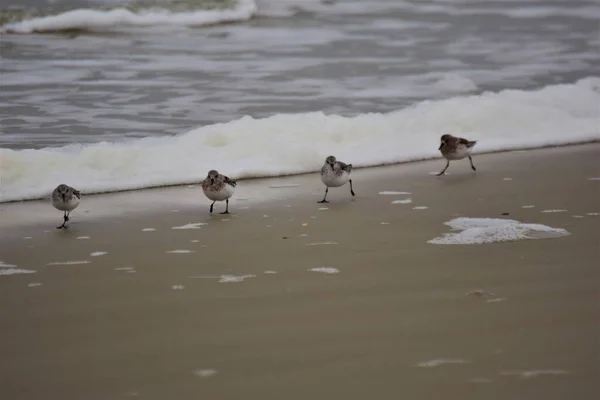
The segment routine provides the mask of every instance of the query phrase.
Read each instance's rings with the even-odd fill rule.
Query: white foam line
[[[307,246],[327,245],[335,245],[339,244],[336,242],[329,241],[325,242],[316,242],[304,244]]]
[[[154,228],[143,228],[142,231],[145,232],[153,232],[157,230]],[[174,229],[173,227],[172,229]]]
[[[102,256],[107,254],[107,252],[103,251],[96,251],[98,252],[94,252],[90,253],[90,256],[95,257]]]
[[[408,198],[410,199],[398,200],[392,201],[391,204],[410,204],[412,203],[412,199]]]
[[[132,267],[118,267],[113,269],[116,271],[127,271],[134,270],[134,268]]]
[[[68,265],[76,265],[89,264],[92,262],[85,260],[81,261],[62,261],[52,262],[45,264],[48,266]]]
[[[277,272],[275,271],[269,270],[267,270],[262,273],[267,274],[277,274]]]
[[[592,178],[588,178],[588,180],[593,181],[600,181],[600,177],[590,177]]]
[[[194,223],[189,223],[185,225],[173,227],[170,229],[174,230],[178,230],[197,229],[201,229],[201,226],[206,225],[208,224],[206,223],[201,222],[198,222]]]
[[[423,361],[416,364],[417,367],[428,368],[438,367],[438,366],[450,364],[466,364],[471,362],[466,360],[460,359],[433,359],[431,360]]]
[[[184,285],[173,285],[172,288],[172,290],[176,290],[176,291],[180,290],[184,290]]]
[[[330,209],[326,207],[322,207],[317,209],[319,210],[317,211],[324,211]]]
[[[393,191],[384,191],[377,193],[380,195],[410,195],[413,193],[409,192]]]
[[[596,216],[600,215],[600,213],[596,212],[592,212],[590,213],[586,213],[586,215],[591,216]]]
[[[0,268],[13,268],[17,266],[18,265],[8,264],[7,264],[2,261],[0,261]]]
[[[194,375],[195,375],[201,378],[207,378],[214,375],[218,373],[218,371],[214,369],[198,369],[194,371]]]
[[[3,268],[5,269],[0,269],[0,275],[10,275],[23,274],[27,274],[36,273],[36,271],[16,268]]]
[[[221,275],[219,281],[217,282],[222,283],[235,283],[242,282],[246,279],[249,278],[253,278],[257,275],[253,275],[249,274],[251,275],[243,275],[239,276],[229,275]]]
[[[533,208],[536,206],[534,205],[525,205],[521,207],[525,209]]]
[[[171,250],[166,252],[166,253],[171,254],[182,254],[193,253],[196,251],[189,250],[177,249],[175,250]]]
[[[38,287],[42,285],[42,283],[36,282],[32,282],[28,284],[27,287]]]
[[[559,213],[566,212],[569,210],[563,209],[547,209],[549,210],[544,210],[540,212],[542,213]]]
[[[308,269],[308,271],[315,272],[319,272],[327,274],[336,274],[340,272],[337,268],[329,267],[318,267],[314,268]]]
[[[412,210],[425,210],[429,208],[426,206],[417,206],[412,208],[414,209]]]
[[[501,375],[515,375],[525,379],[533,378],[538,376],[545,375],[565,375],[570,373],[565,370],[524,370],[522,371],[506,371],[501,373]]]
[[[75,238],[78,240],[86,240],[91,238],[88,236],[80,236]]]

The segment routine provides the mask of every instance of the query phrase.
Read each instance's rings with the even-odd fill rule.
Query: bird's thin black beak
[[[441,146],[437,149],[440,150],[441,150],[444,145],[443,141],[440,145]]]
[[[211,177],[210,180],[211,180],[211,184],[214,184],[214,178]]]

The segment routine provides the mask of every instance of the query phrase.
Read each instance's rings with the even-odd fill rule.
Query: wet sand
[[[445,165],[439,160],[354,171],[355,199],[351,199],[348,186],[330,190],[328,205],[316,204],[324,192],[317,175],[240,182],[229,216],[207,214],[209,204],[197,186],[84,197],[67,231],[54,230],[62,218],[47,202],[0,204],[0,261],[35,273],[0,276],[0,399],[307,399],[565,399],[593,399],[600,393],[599,302],[600,268],[600,199],[600,174],[600,143],[579,146],[474,156],[477,173],[470,172],[468,161],[453,162],[446,177],[431,176]],[[473,245],[434,245],[426,242],[451,230],[444,223],[457,216],[505,218],[567,229],[572,234],[562,238]],[[308,271],[320,267],[336,268],[338,273]],[[411,195],[379,195],[383,191],[411,192]],[[171,229],[193,223],[200,229]],[[74,261],[89,262],[69,265],[47,265]],[[412,203],[391,203],[411,198]],[[251,275],[236,283],[236,277]]]

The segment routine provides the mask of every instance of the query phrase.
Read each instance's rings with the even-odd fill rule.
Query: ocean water
[[[197,182],[212,168],[236,178],[270,176],[316,171],[330,153],[359,167],[438,157],[439,135],[450,132],[479,141],[475,151],[494,151],[600,140],[600,2],[596,0],[529,1],[525,0],[330,0],[3,0],[0,15],[0,202],[42,198],[61,182],[90,193]]]

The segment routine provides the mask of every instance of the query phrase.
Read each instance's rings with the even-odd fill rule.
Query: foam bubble
[[[412,199],[408,198],[410,199],[398,200],[392,201],[391,204],[408,204],[412,203]]]
[[[340,272],[337,268],[329,267],[315,267],[317,268],[312,268],[308,270],[314,272],[319,272],[327,274],[336,274]]]
[[[514,375],[524,379],[534,378],[539,376],[546,375],[566,375],[570,373],[565,370],[560,370],[534,370],[512,371],[506,371],[501,373],[501,375]]]
[[[541,213],[559,213],[566,212],[569,210],[561,209],[549,209],[541,211]]]
[[[265,274],[277,274],[277,272],[275,271],[268,270],[263,272]]]
[[[307,246],[311,246],[326,245],[336,245],[339,243],[331,241],[327,241],[325,242],[316,242],[304,244]]]
[[[142,231],[145,232],[153,232],[157,230],[154,228],[143,228]]]
[[[107,254],[107,252],[103,251],[96,251],[98,252],[94,252],[90,253],[90,256],[95,257],[102,256]]]
[[[216,374],[218,371],[214,369],[198,369],[194,371],[194,375],[195,375],[201,378],[207,378]]]
[[[78,265],[89,264],[92,262],[85,260],[81,260],[83,261],[60,261],[52,262],[45,264],[48,266],[57,266],[74,265]]]
[[[190,223],[185,225],[173,227],[170,229],[175,230],[180,230],[197,229],[201,229],[201,226],[206,225],[208,225],[206,223],[198,222],[196,223]]]
[[[433,360],[422,361],[415,365],[418,367],[427,368],[431,368],[449,364],[466,364],[471,362],[466,360],[460,359],[431,359]]]
[[[558,228],[554,228],[539,224],[526,224],[518,221],[506,219],[482,218],[470,218],[460,217],[444,223],[453,229],[462,231],[457,233],[447,233],[442,236],[428,241],[428,243],[449,245],[458,244],[480,244],[498,242],[503,242],[528,239],[557,238],[570,235],[568,231]]]
[[[181,291],[179,290],[184,290],[184,285],[173,285],[172,288],[172,290]]]
[[[417,206],[412,208],[415,210],[425,210],[429,208],[426,206]]]
[[[166,251],[166,253],[171,254],[182,254],[193,253],[196,251],[181,249],[178,249],[174,250]]]
[[[34,270],[29,270],[17,268],[4,268],[0,269],[0,275],[8,275],[27,274],[36,273],[36,271]]]
[[[80,236],[75,238],[78,240],[86,240],[91,238],[88,236]]]
[[[255,275],[243,275],[239,276],[229,275],[222,275],[218,278],[220,278],[218,282],[221,283],[233,283],[242,282],[246,279],[249,278],[253,278],[257,276]]]
[[[409,195],[413,193],[409,192],[393,191],[392,191],[384,191],[377,193],[380,195]]]
[[[521,207],[525,209],[533,208],[536,206],[534,205],[525,205]]]
[[[27,287],[38,287],[42,285],[42,283],[36,282],[32,282],[28,284]]]

